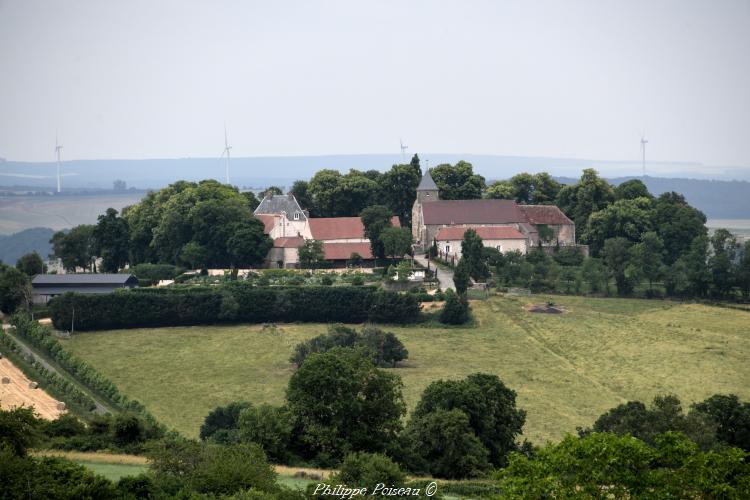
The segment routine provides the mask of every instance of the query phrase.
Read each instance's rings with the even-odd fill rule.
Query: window
[[[503,251],[503,247],[502,244],[498,245],[497,244],[497,249],[500,253],[501,252]]]
[[[445,245],[445,253],[448,254],[450,253],[451,249],[450,245]]]
[[[296,211],[295,210],[294,216],[294,220],[299,220],[300,218],[300,212]]]

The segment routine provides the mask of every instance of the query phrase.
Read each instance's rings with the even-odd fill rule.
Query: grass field
[[[633,399],[649,401],[659,393],[675,393],[686,405],[715,393],[736,393],[744,400],[750,399],[750,315],[744,311],[693,304],[627,299],[593,299],[571,296],[550,298],[568,311],[562,315],[529,314],[523,307],[530,301],[545,302],[546,296],[496,297],[472,305],[477,321],[473,327],[460,328],[392,327],[411,353],[405,365],[393,370],[403,378],[405,399],[411,409],[424,389],[433,379],[462,377],[478,371],[494,373],[518,393],[518,405],[529,413],[523,435],[535,443],[558,439],[578,426],[590,426],[598,415],[612,406]],[[162,422],[190,436],[196,436],[203,417],[215,406],[242,399],[257,403],[282,404],[286,385],[294,367],[287,362],[295,344],[326,330],[323,324],[289,324],[270,329],[255,325],[125,330],[77,334],[64,345],[112,379],[126,394],[143,402]]]

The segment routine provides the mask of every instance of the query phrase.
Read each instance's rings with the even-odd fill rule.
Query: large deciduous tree
[[[627,269],[630,262],[631,255],[630,251],[631,247],[631,242],[625,238],[619,237],[607,239],[604,243],[604,247],[603,251],[604,261],[614,276],[619,295],[630,295],[633,290],[633,279],[627,274]]]
[[[646,198],[639,198],[632,200],[619,200],[598,211],[591,213],[580,240],[588,244],[593,255],[598,256],[604,245],[604,241],[610,238],[621,237],[633,243],[640,241],[642,234],[652,229],[653,208],[651,199]]]
[[[31,296],[31,290],[28,276],[16,268],[7,265],[0,262],[0,311],[6,314],[11,314],[20,309],[27,307]]]
[[[55,233],[50,241],[53,247],[53,257],[61,259],[64,268],[69,271],[75,271],[78,267],[87,270],[94,270],[95,250],[94,230],[95,226],[91,225],[81,225],[73,227],[70,231],[60,231]]]
[[[38,274],[43,274],[46,270],[45,264],[40,255],[36,252],[31,252],[20,257],[16,262],[16,268],[28,276],[32,277]]]
[[[416,198],[416,189],[419,184],[421,177],[421,170],[417,164],[416,168],[411,164],[393,165],[393,167],[382,175],[379,180],[379,190],[385,203],[399,218],[402,225],[406,227],[411,226],[411,213],[412,207]]]
[[[304,269],[315,269],[321,267],[325,262],[323,244],[321,241],[313,240],[307,240],[298,250],[298,255],[300,266]]]
[[[581,228],[585,227],[591,214],[604,208],[614,201],[614,191],[607,181],[599,177],[598,173],[593,169],[585,169],[578,183],[562,187],[558,194],[556,203],[564,213],[574,220],[577,227]]]
[[[94,248],[97,255],[102,258],[102,271],[109,272],[115,273],[127,263],[129,259],[129,255],[130,233],[128,224],[126,220],[118,216],[118,211],[112,208],[108,208],[104,214],[98,217],[98,222],[93,231],[94,244]]]
[[[480,281],[486,279],[489,275],[489,271],[485,260],[483,256],[484,245],[482,240],[474,229],[467,229],[464,233],[461,245],[462,260],[465,260],[469,270],[469,275],[476,281]]]
[[[459,161],[456,165],[444,164],[439,165],[430,171],[432,177],[440,191],[440,198],[446,200],[471,199],[478,199],[482,197],[482,194],[486,186],[484,177],[473,172],[473,167],[470,163],[463,161]]]
[[[383,205],[374,205],[364,209],[360,215],[365,231],[365,235],[370,241],[371,251],[374,257],[380,259],[385,258],[385,250],[380,237],[383,230],[388,227],[391,227],[391,220],[393,213],[390,208]]]
[[[412,237],[411,232],[408,228],[396,227],[385,227],[380,234],[380,240],[382,244],[385,255],[389,256],[393,259],[400,258],[411,251]]]

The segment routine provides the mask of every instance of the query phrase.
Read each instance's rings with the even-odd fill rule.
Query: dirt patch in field
[[[22,406],[32,406],[42,419],[54,420],[66,411],[58,409],[58,401],[53,398],[40,388],[30,388],[31,381],[16,367],[5,357],[0,360],[0,377],[4,380],[9,379],[10,383],[0,383],[0,408],[7,409]]]
[[[531,304],[526,306],[526,311],[532,313],[555,314],[561,314],[565,312],[562,307],[546,304]]]
[[[422,310],[427,312],[433,310],[440,309],[444,306],[445,302],[446,301],[434,301],[432,302],[421,302]]]

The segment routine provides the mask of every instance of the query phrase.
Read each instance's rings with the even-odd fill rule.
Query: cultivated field
[[[110,207],[120,210],[124,207],[139,202],[144,193],[123,193],[117,194],[74,196],[14,196],[0,197],[0,234],[11,234],[26,229],[36,227],[46,227],[58,230],[69,228],[79,224],[95,224],[98,216],[104,213]]]
[[[8,378],[11,382],[0,384],[0,408],[4,409],[8,409],[22,406],[33,407],[40,417],[49,420],[53,420],[66,411],[58,409],[58,401],[53,398],[40,388],[31,388],[29,379],[14,365],[5,357],[0,360],[0,378]]]
[[[649,401],[658,393],[675,393],[687,405],[715,393],[736,393],[744,400],[750,399],[750,315],[744,311],[693,304],[625,299],[590,299],[578,297],[551,297],[568,311],[562,315],[529,314],[524,308],[531,300],[541,304],[547,297],[496,297],[472,304],[478,324],[465,328],[392,327],[411,354],[404,366],[393,370],[403,378],[405,398],[411,409],[428,383],[439,378],[458,378],[478,371],[494,373],[519,394],[519,406],[528,412],[525,437],[536,443],[558,439],[578,426],[589,426],[604,410],[630,399]],[[287,361],[295,344],[326,330],[326,325],[289,324],[274,329],[253,325],[126,330],[78,334],[64,345],[88,361],[117,384],[128,395],[143,402],[162,422],[195,437],[204,416],[215,406],[239,399],[281,404],[287,382],[294,369]]]

